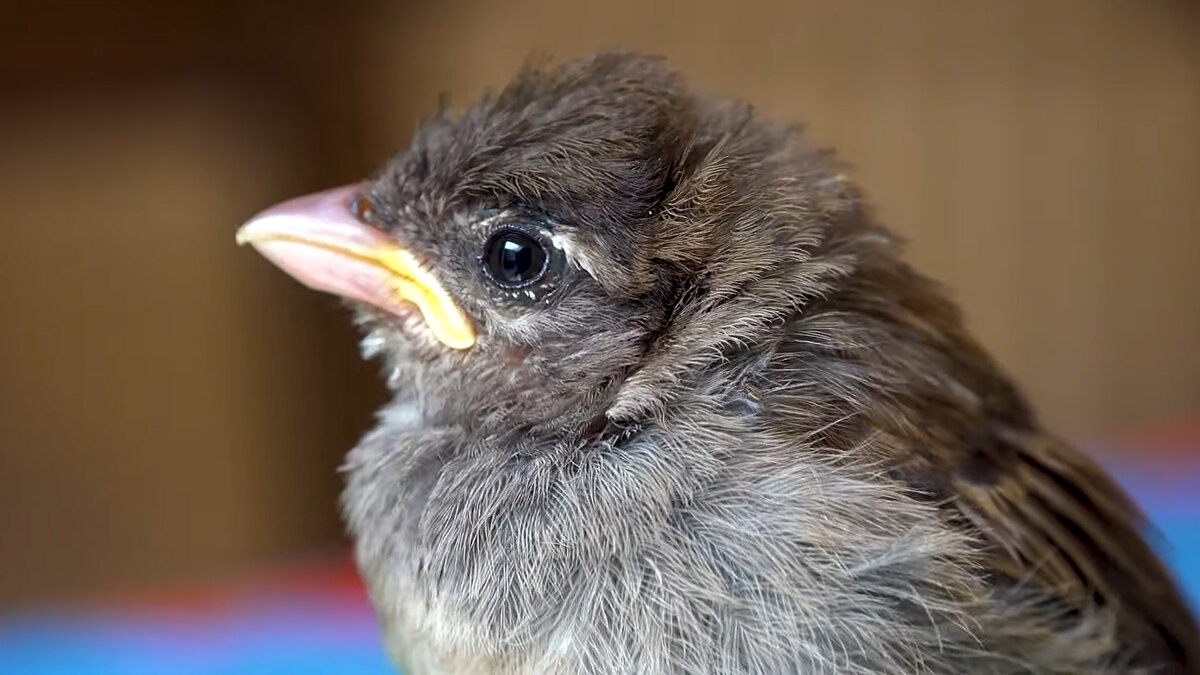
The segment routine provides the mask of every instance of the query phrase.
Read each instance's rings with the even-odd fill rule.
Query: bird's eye
[[[491,237],[486,245],[483,259],[484,267],[491,279],[501,286],[509,289],[525,287],[534,284],[545,276],[548,266],[548,257],[546,249],[537,239],[518,230],[502,230]]]

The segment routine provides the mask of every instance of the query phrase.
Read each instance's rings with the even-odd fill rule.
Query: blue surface
[[[1200,467],[1182,468],[1172,475],[1151,478],[1138,475],[1124,477],[1122,482],[1142,508],[1161,536],[1158,549],[1165,562],[1174,570],[1185,594],[1195,610],[1200,614]]]
[[[247,595],[228,611],[200,613],[195,617],[177,612],[155,619],[143,613],[49,613],[0,618],[0,675],[340,675],[394,675],[380,647],[371,613],[361,598],[331,598],[328,594],[280,599],[269,594]],[[1126,479],[1126,483],[1160,528],[1168,545],[1163,554],[1177,571],[1195,605],[1200,605],[1200,526],[1200,470],[1163,477]]]
[[[270,608],[249,608],[218,620],[178,623],[109,615],[84,617],[40,616],[0,623],[0,675],[342,675],[396,675],[381,650],[369,612],[331,612],[326,605],[298,603]]]

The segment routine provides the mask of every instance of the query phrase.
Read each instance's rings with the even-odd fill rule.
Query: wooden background
[[[561,3],[545,0],[368,3],[140,2],[111,6],[66,2],[4,8],[0,37],[0,606],[221,578],[299,552],[340,545],[335,506],[340,456],[368,426],[382,394],[373,365],[357,361],[354,335],[335,301],[304,291],[232,240],[234,227],[252,212],[287,196],[358,179],[403,144],[443,90],[465,104],[487,86],[499,86],[532,51],[565,58],[605,46],[634,46],[670,56],[700,87],[741,96],[775,117],[801,123],[853,164],[884,220],[910,239],[912,260],[952,289],[980,337],[1028,390],[1048,422],[1079,438],[1170,422],[1200,411],[1200,5],[1179,0],[805,1]]]

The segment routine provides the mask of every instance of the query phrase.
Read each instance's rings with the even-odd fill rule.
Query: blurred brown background
[[[978,334],[1025,386],[1052,425],[1081,439],[1200,414],[1200,6],[1183,0],[793,1],[667,3],[639,0],[563,5],[552,0],[338,3],[201,2],[45,3],[0,9],[0,606],[215,579],[302,551],[339,546],[336,465],[365,428],[383,394],[372,365],[357,360],[354,335],[336,301],[305,291],[232,240],[235,226],[254,211],[288,196],[359,179],[403,144],[443,90],[460,104],[504,81],[531,51],[566,58],[604,46],[629,45],[668,55],[703,88],[740,95],[775,117],[801,123],[852,162],[885,221],[909,237],[913,261],[952,288]]]

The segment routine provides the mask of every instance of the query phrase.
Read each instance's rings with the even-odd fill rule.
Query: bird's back
[[[1136,672],[1200,673],[1200,635],[1176,584],[1145,538],[1153,533],[1138,508],[1104,470],[1077,449],[1044,431],[1012,383],[963,329],[959,313],[938,288],[899,261],[889,240],[866,225],[843,232],[846,237],[863,236],[856,279],[848,280],[837,294],[797,315],[782,349],[794,378],[807,383],[825,383],[817,397],[832,419],[826,433],[870,436],[891,475],[939,505],[946,519],[974,532],[986,579],[999,604],[1008,596],[1027,614],[1054,616],[1049,629],[1078,635],[1080,649],[1095,650],[1088,637],[1103,643],[1093,669],[1106,662]],[[795,433],[803,434],[814,422],[802,419]]]

